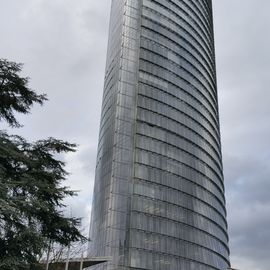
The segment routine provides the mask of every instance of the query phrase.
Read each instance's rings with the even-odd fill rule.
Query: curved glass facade
[[[107,263],[93,268],[100,270],[140,269],[159,270],[225,270],[230,266],[222,165],[215,67],[215,59],[212,14],[212,4],[210,0],[112,0],[110,29],[98,151],[90,233],[91,243],[89,249],[89,256],[107,256],[112,259]]]

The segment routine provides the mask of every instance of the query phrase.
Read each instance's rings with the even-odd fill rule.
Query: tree
[[[14,116],[14,112],[22,113],[25,114],[30,112],[30,108],[34,103],[38,103],[42,105],[45,100],[47,100],[46,95],[38,95],[32,90],[28,87],[29,78],[23,78],[18,75],[22,69],[22,64],[8,61],[0,58],[0,121],[4,120],[8,122],[10,126],[15,127],[19,127],[20,125]]]
[[[68,174],[64,169],[65,163],[55,157],[55,154],[64,153],[75,151],[76,145],[60,140],[50,138],[32,143],[19,136],[11,135],[2,130],[0,134],[0,270],[12,270],[27,269],[32,264],[36,263],[44,250],[48,247],[48,243],[53,242],[66,246],[72,242],[85,240],[78,228],[80,223],[79,219],[65,217],[62,211],[65,206],[62,200],[68,196],[73,196],[77,194],[62,185]],[[27,86],[30,79],[19,77],[23,65],[0,59],[0,121],[5,121],[12,127],[20,127],[14,113],[29,113],[32,106],[36,103],[43,104],[46,99],[46,95],[38,95]]]

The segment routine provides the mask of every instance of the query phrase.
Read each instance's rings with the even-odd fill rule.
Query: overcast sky
[[[31,115],[19,117],[24,126],[21,130],[13,130],[13,133],[19,133],[32,140],[53,136],[80,144],[77,153],[65,156],[67,168],[71,173],[68,184],[72,189],[81,190],[77,198],[67,201],[71,214],[84,217],[84,226],[88,227],[93,185],[105,64],[110,6],[110,0],[0,0],[0,57],[19,62],[25,63],[23,74],[31,78],[31,87],[41,93],[46,93],[50,100],[42,107],[35,106]],[[214,11],[217,66],[224,168],[226,188],[232,266],[243,270],[269,270],[270,264],[270,125],[269,117],[270,111],[270,14],[270,0],[213,0]]]

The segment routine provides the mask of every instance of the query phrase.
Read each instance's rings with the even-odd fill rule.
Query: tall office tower
[[[112,270],[146,269],[153,270],[224,270],[230,267],[221,152],[215,65],[215,59],[211,0],[112,0],[111,18],[99,141],[90,236],[91,240],[89,255],[110,257],[110,261],[93,269]]]

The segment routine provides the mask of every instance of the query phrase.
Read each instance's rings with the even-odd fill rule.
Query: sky
[[[76,190],[80,190],[78,197],[66,200],[69,214],[83,218],[83,226],[88,232],[92,197],[103,85],[109,24],[110,0],[0,0],[0,57],[25,64],[22,75],[30,77],[30,87],[40,93],[47,93],[49,100],[43,107],[35,106],[30,115],[18,117],[24,127],[18,130],[12,129],[13,133],[20,134],[31,140],[35,140],[51,136],[77,143],[78,151],[63,157],[67,164],[67,170],[71,173],[66,184]],[[270,265],[270,124],[269,118],[270,112],[270,37],[269,33],[270,23],[270,0],[213,0],[219,100],[223,156],[232,266],[241,270],[268,270]]]

